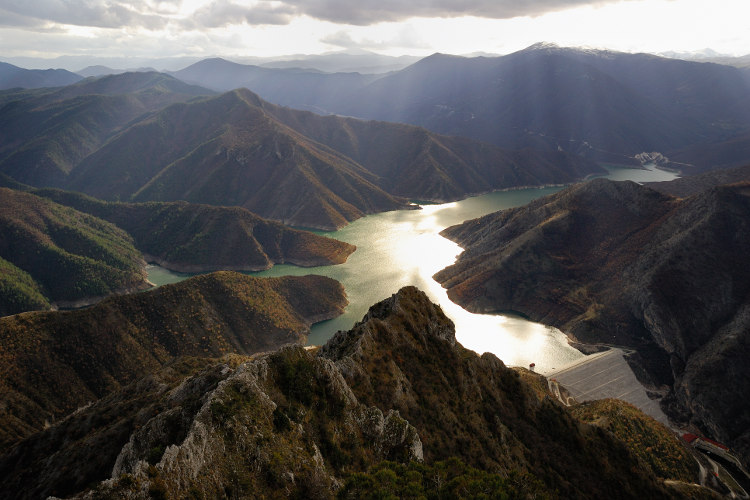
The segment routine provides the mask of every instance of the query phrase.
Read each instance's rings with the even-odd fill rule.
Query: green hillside
[[[39,283],[34,280],[30,275],[4,259],[0,259],[0,316],[4,316],[23,311],[34,310],[42,310],[50,308],[49,300],[45,297],[42,289]]]
[[[134,248],[132,240],[124,231],[107,222],[31,194],[0,188],[0,258],[14,266],[3,278],[5,288],[11,286],[17,291],[11,295],[2,294],[0,310],[8,314],[22,311],[18,307],[33,295],[33,303],[41,304],[40,295],[50,302],[61,304],[75,303],[121,291],[147,287],[143,260],[140,253]],[[19,292],[28,298],[19,302]]]
[[[0,318],[0,447],[3,447],[71,411],[155,370],[181,355],[214,357],[230,353],[249,354],[304,340],[312,322],[338,316],[347,302],[342,286],[334,280],[319,276],[292,277],[260,279],[229,272],[220,272],[197,277],[142,293],[111,297],[89,308],[66,312],[33,312]]]
[[[157,262],[164,267],[182,272],[203,272],[217,270],[233,270],[254,271],[266,269],[277,263],[288,263],[303,266],[317,266],[343,263],[355,249],[353,245],[306,231],[297,230],[260,217],[240,207],[220,207],[179,202],[160,203],[156,202],[134,203],[105,202],[81,194],[49,189],[34,191],[39,195],[111,222],[126,231],[133,237],[135,246],[145,254],[147,260]]]

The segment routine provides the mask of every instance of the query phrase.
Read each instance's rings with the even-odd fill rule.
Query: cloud
[[[11,15],[6,21],[6,26],[9,18],[17,26],[26,26],[36,23],[43,24],[52,22],[62,24],[102,28],[143,27],[150,29],[159,29],[166,25],[167,19],[158,14],[152,12],[148,3],[140,1],[96,0],[4,0],[0,9]]]
[[[521,16],[538,16],[549,12],[587,5],[597,5],[614,2],[614,0],[533,0],[529,1],[509,0],[413,0],[409,1],[397,0],[284,0],[285,4],[292,6],[300,13],[322,20],[355,25],[368,25],[380,22],[390,22],[399,21],[412,17],[450,17],[471,16],[496,19],[508,19]]]
[[[370,50],[377,50],[399,48],[420,49],[430,47],[412,29],[404,28],[398,32],[396,36],[382,40],[374,40],[366,38],[355,40],[348,31],[338,31],[319,40],[323,43],[349,50],[355,49]]]
[[[270,2],[262,1],[252,6],[245,6],[226,0],[217,0],[196,10],[190,17],[183,22],[183,26],[191,28],[213,28],[244,23],[252,25],[285,25],[290,23],[296,13],[296,9],[290,6],[276,2]]]
[[[403,20],[412,17],[449,17],[470,16],[497,19],[505,19],[521,16],[537,16],[547,12],[585,5],[596,5],[615,2],[616,0],[358,0],[208,0],[190,13],[183,11],[183,0],[1,0],[0,11],[2,18],[0,25],[20,27],[53,23],[104,28],[144,28],[157,31],[171,25],[186,29],[203,29],[243,24],[256,25],[287,25],[296,17],[305,15],[320,20],[359,26]]]

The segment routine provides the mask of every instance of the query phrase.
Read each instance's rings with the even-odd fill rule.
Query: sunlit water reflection
[[[414,285],[424,291],[455,322],[457,339],[463,346],[478,352],[492,352],[509,365],[527,366],[533,361],[538,371],[544,372],[579,359],[583,355],[568,345],[564,334],[558,330],[514,316],[472,314],[449,300],[446,291],[431,278],[435,273],[453,263],[462,250],[459,246],[437,234],[444,228],[495,211],[525,204],[538,197],[555,192],[562,188],[537,188],[492,193],[452,203],[425,206],[420,210],[387,212],[364,217],[338,231],[318,233],[357,245],[357,249],[343,265],[309,268],[301,268],[289,265],[278,265],[267,271],[252,274],[258,276],[321,274],[337,279],[344,285],[350,303],[344,314],[337,318],[314,325],[308,343],[314,345],[325,343],[337,330],[348,329],[363,316],[371,305],[391,295],[403,286]],[[667,180],[676,177],[672,173],[656,170],[613,169],[609,175],[622,180],[629,175],[639,182]],[[189,275],[173,273],[155,266],[149,266],[149,279],[159,285],[183,279]]]

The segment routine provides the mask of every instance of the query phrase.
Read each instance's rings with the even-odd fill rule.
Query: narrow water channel
[[[432,277],[438,271],[453,263],[462,250],[458,245],[437,234],[446,227],[496,211],[522,205],[542,196],[558,191],[560,187],[547,187],[495,192],[451,203],[423,206],[421,210],[387,212],[364,217],[338,231],[317,233],[357,245],[357,249],[344,265],[304,268],[289,265],[277,265],[266,271],[248,274],[259,276],[322,274],[338,280],[344,285],[350,303],[343,316],[313,325],[308,343],[315,346],[324,343],[337,331],[348,329],[363,316],[371,305],[391,295],[403,286],[414,285],[423,290],[456,324],[457,339],[464,346],[477,352],[492,352],[508,365],[527,366],[534,361],[537,370],[543,373],[575,361],[584,355],[568,345],[564,334],[557,329],[529,321],[517,316],[472,314],[450,301],[446,292]],[[611,168],[608,177],[617,180],[632,180],[638,182],[655,182],[673,179],[678,175],[651,167],[646,170]],[[190,276],[149,265],[149,279],[158,285],[179,281]]]

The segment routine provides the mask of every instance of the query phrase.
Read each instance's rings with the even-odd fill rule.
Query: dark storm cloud
[[[415,0],[408,1],[400,0],[284,0],[286,4],[295,7],[299,13],[323,20],[358,25],[367,25],[385,21],[397,21],[412,17],[443,17],[472,16],[499,19],[504,19],[522,16],[537,16],[545,13],[583,5],[595,5],[613,2],[605,0]]]

